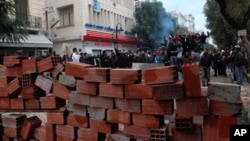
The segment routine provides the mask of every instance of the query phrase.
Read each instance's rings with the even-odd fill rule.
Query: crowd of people
[[[169,36],[166,40],[165,44],[153,50],[141,50],[139,49],[135,52],[127,52],[123,49],[118,50],[118,46],[116,43],[114,48],[114,52],[110,53],[104,50],[101,55],[94,56],[86,53],[79,53],[75,47],[71,56],[72,61],[86,63],[94,65],[99,67],[122,68],[131,68],[133,63],[152,63],[168,65],[176,65],[178,72],[182,73],[182,65],[186,63],[190,63],[195,62],[199,63],[201,72],[202,81],[202,85],[206,87],[210,80],[211,68],[213,69],[213,76],[216,77],[219,75],[223,76],[227,76],[227,70],[230,70],[232,72],[233,76],[232,80],[237,82],[239,85],[243,85],[243,76],[246,76],[248,82],[250,81],[247,75],[246,66],[248,65],[246,52],[239,45],[235,45],[225,50],[220,50],[216,49],[210,50],[206,47],[206,38],[209,37],[208,31],[206,36],[204,32],[200,34],[176,35],[174,34]]]

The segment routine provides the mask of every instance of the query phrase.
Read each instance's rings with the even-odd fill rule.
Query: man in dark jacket
[[[202,84],[203,86],[207,86],[207,85],[210,81],[210,69],[212,62],[212,57],[209,53],[207,48],[205,48],[204,51],[203,55],[201,56],[200,65],[202,73]]]
[[[242,85],[243,85],[243,68],[245,64],[245,58],[244,54],[241,50],[241,47],[238,45],[236,45],[236,49],[237,51],[234,62],[235,66],[235,68],[237,79],[237,84]]]
[[[129,63],[130,65],[129,61],[129,58],[128,57],[125,53],[125,50],[124,49],[118,50],[118,44],[115,44],[115,51],[118,58],[118,67],[121,68],[129,68]]]

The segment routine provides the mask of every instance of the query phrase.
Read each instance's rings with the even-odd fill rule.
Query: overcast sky
[[[205,28],[206,19],[204,14],[203,13],[203,8],[206,2],[206,0],[156,0],[162,2],[164,7],[167,12],[170,11],[178,10],[184,15],[192,14],[194,16],[195,20],[195,29],[199,31],[201,30],[205,32],[207,31],[206,26]]]

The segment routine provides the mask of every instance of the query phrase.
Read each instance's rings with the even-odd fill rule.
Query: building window
[[[73,6],[69,6],[64,8],[59,9],[60,21],[60,26],[62,26],[73,25],[74,23],[74,19]]]

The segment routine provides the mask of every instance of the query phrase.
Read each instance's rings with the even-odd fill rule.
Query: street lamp
[[[121,23],[117,23],[115,33],[116,31],[116,35],[115,42],[118,43],[118,32],[123,31]],[[120,28],[118,30],[118,26],[120,25]]]

